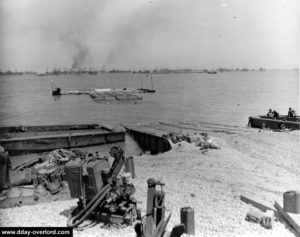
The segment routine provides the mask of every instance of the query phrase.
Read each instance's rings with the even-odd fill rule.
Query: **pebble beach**
[[[169,231],[175,225],[180,223],[180,207],[192,207],[195,212],[195,236],[295,236],[293,230],[286,224],[284,220],[279,218],[275,221],[272,229],[266,229],[257,224],[245,221],[245,216],[249,210],[260,211],[254,207],[241,201],[239,195],[245,195],[272,205],[276,201],[282,205],[283,199],[283,193],[289,190],[299,190],[300,184],[300,162],[299,158],[300,152],[299,142],[300,138],[298,131],[288,132],[275,132],[268,130],[248,129],[225,132],[209,132],[210,136],[222,149],[212,149],[204,152],[192,144],[184,141],[173,145],[173,149],[163,154],[134,156],[136,177],[133,181],[136,188],[135,198],[139,201],[138,206],[145,215],[146,208],[147,178],[155,178],[165,183],[164,190],[166,194],[165,205],[168,213],[173,212],[167,228]],[[66,226],[67,215],[76,205],[77,200],[49,202],[31,206],[24,206],[0,210],[0,226]],[[107,227],[100,223],[85,221],[82,230],[74,230],[74,236],[135,236],[133,226],[123,228]]]

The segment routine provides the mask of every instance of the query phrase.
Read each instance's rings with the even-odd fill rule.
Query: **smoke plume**
[[[78,42],[75,44],[75,46],[77,49],[78,50],[74,51],[74,54],[72,58],[72,64],[71,69],[80,69],[86,65],[84,64],[88,62],[86,61],[89,55],[89,50],[87,46],[82,44]]]

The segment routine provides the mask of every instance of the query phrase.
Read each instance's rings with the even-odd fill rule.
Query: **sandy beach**
[[[133,181],[136,188],[135,196],[139,202],[138,207],[145,213],[146,205],[147,179],[152,177],[165,183],[166,198],[165,203],[168,212],[172,212],[172,217],[167,227],[168,231],[175,225],[180,223],[180,208],[188,206],[193,208],[195,212],[195,224],[196,236],[295,236],[293,230],[281,219],[275,222],[272,229],[266,229],[257,224],[245,221],[246,213],[250,210],[259,210],[239,200],[241,195],[246,195],[273,205],[275,201],[282,204],[283,198],[283,193],[289,190],[299,190],[300,184],[300,159],[299,132],[277,132],[247,128],[241,129],[232,129],[228,130],[224,127],[223,132],[213,130],[208,134],[222,149],[210,150],[204,153],[192,144],[185,142],[175,144],[172,150],[163,154],[134,156],[135,163],[136,177]],[[67,214],[76,204],[77,200],[71,200],[40,204],[33,206],[24,206],[0,210],[1,226],[66,226]],[[74,230],[74,236],[135,236],[133,226],[120,229],[103,227],[103,224],[90,225],[88,221],[89,226],[80,231]]]

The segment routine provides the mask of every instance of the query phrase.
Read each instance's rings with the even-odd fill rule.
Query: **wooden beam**
[[[270,210],[274,211],[275,216],[277,215],[277,211],[271,206],[270,206],[267,204],[261,201],[254,200],[242,195],[240,197],[241,201],[246,202],[244,203],[250,204],[259,209],[265,212],[268,210]]]
[[[300,235],[300,226],[288,213],[284,211],[282,207],[277,202],[276,201],[274,206],[282,216],[287,223],[293,227],[297,234],[298,235]]]

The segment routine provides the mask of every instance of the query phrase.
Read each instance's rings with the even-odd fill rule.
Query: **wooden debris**
[[[263,217],[263,214],[259,213],[260,212],[252,211],[253,210],[249,211],[246,215],[246,216],[245,220],[250,222],[259,223],[260,223]]]
[[[263,227],[267,229],[268,229],[272,228],[274,220],[274,211],[269,210],[268,209],[266,213],[261,213],[256,211],[250,210],[246,215],[246,216],[245,220],[251,222],[260,224]]]
[[[300,235],[300,226],[288,213],[284,211],[282,207],[277,202],[276,201],[274,206],[282,216],[287,223],[292,226],[298,235]]]
[[[273,227],[274,219],[274,211],[270,210],[267,210],[265,214],[262,218],[260,223],[261,225],[262,226],[267,229],[271,229]]]
[[[261,201],[257,201],[249,198],[245,196],[241,195],[240,197],[241,201],[246,202],[244,203],[250,204],[259,209],[265,212],[268,210],[273,210],[276,217],[277,213],[275,209],[271,206],[270,206],[267,204]]]

